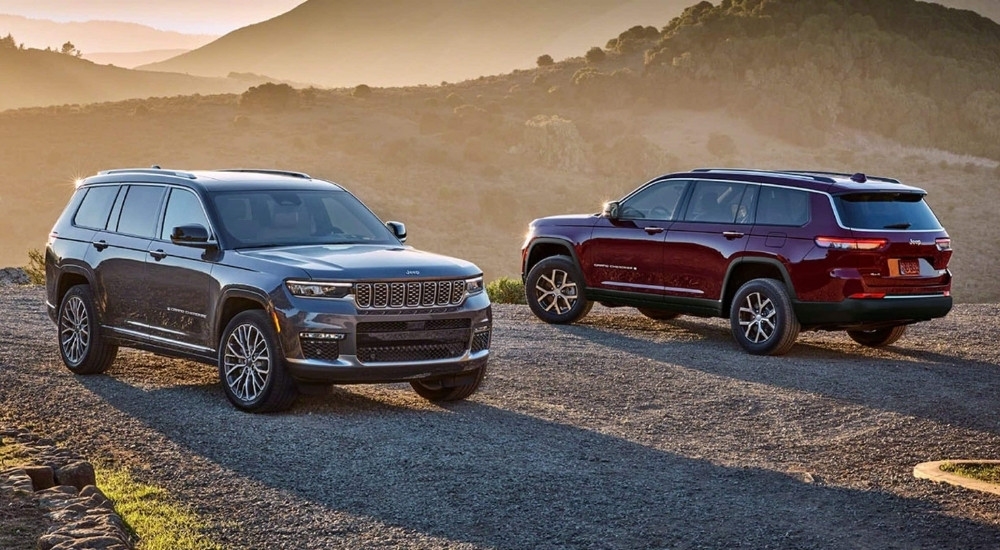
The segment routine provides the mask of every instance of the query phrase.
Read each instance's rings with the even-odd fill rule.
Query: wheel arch
[[[54,306],[58,309],[66,293],[73,287],[79,285],[87,285],[92,289],[96,288],[89,274],[82,270],[71,268],[66,268],[59,276],[55,285]]]
[[[245,311],[254,310],[271,311],[270,302],[265,294],[255,290],[243,288],[231,288],[225,290],[222,295],[219,306],[216,311],[215,327],[213,333],[215,343],[219,342],[226,327],[235,316]]]
[[[570,257],[583,276],[584,275],[580,261],[573,244],[567,240],[555,238],[537,238],[529,245],[522,268],[522,282],[526,279],[527,275],[534,266],[543,259],[554,256],[566,256]]]
[[[754,258],[752,259],[742,259],[731,264],[726,274],[723,286],[722,309],[724,316],[728,316],[734,296],[741,286],[751,280],[759,278],[773,279],[783,283],[790,298],[794,300],[796,297],[795,290],[791,283],[790,277],[785,266],[777,260],[768,258]]]

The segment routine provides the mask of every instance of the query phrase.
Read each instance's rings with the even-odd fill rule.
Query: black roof
[[[925,193],[924,190],[903,184],[897,179],[868,175],[861,173],[846,173],[806,170],[766,170],[739,168],[699,168],[684,172],[669,174],[656,179],[676,178],[709,179],[716,178],[754,183],[764,183],[827,192],[832,194],[863,191],[895,191]]]

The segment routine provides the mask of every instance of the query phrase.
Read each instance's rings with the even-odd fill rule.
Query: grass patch
[[[990,483],[1000,484],[1000,464],[994,463],[965,463],[957,464],[946,462],[939,467],[942,471]]]
[[[175,502],[166,490],[136,481],[128,469],[111,469],[96,466],[97,483],[101,490],[115,503],[115,509],[129,528],[139,537],[138,550],[221,550],[222,546],[212,541],[202,533],[207,526],[195,513]]]
[[[502,277],[490,282],[487,286],[486,290],[491,302],[502,304],[526,304],[524,283],[521,280],[508,277]]]

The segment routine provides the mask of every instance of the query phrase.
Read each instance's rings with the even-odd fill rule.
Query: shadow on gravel
[[[767,470],[731,468],[668,453],[614,437],[470,401],[439,409],[409,408],[343,389],[322,400],[309,399],[309,411],[267,416],[242,414],[206,395],[181,395],[201,388],[145,391],[109,378],[84,384],[113,406],[158,431],[177,444],[243,478],[301,497],[325,510],[292,527],[266,517],[267,530],[253,535],[262,548],[285,546],[299,536],[302,548],[336,547],[357,516],[453,542],[465,542],[496,548],[696,548],[771,547],[784,548],[997,547],[1000,543],[1000,527],[947,516],[932,504],[879,492],[828,487]],[[197,407],[215,420],[210,426],[194,425],[177,407]],[[604,338],[598,330],[582,329],[593,336]],[[622,345],[639,345],[624,338]]]
[[[720,376],[817,394],[874,408],[1000,435],[1000,416],[982,413],[994,410],[1000,390],[1000,365],[957,356],[905,348],[905,341],[881,350],[864,349],[867,355],[799,341],[787,355],[780,357],[764,357],[747,354],[734,342],[728,329],[682,319],[659,325],[647,323],[652,329],[642,330],[649,338],[636,337],[622,332],[622,322],[608,316],[583,325],[555,326],[556,330],[582,338],[613,350],[635,354],[655,360]]]

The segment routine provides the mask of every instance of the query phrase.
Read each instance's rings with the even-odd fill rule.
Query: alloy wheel
[[[776,329],[776,310],[770,298],[758,292],[753,292],[747,295],[743,306],[739,310],[739,325],[744,331],[744,335],[749,342],[756,343],[764,342],[771,338]]]
[[[561,315],[570,311],[578,298],[578,291],[577,284],[570,279],[570,275],[565,270],[553,269],[549,274],[540,276],[535,285],[537,303],[546,311]]]
[[[83,300],[77,296],[70,296],[64,305],[59,325],[60,331],[60,341],[65,358],[72,364],[80,364],[87,352],[91,338],[91,323]]]
[[[231,333],[226,343],[224,362],[225,382],[235,396],[240,400],[247,403],[255,401],[265,389],[271,370],[271,360],[266,340],[263,333],[253,324],[247,323],[239,326]]]

